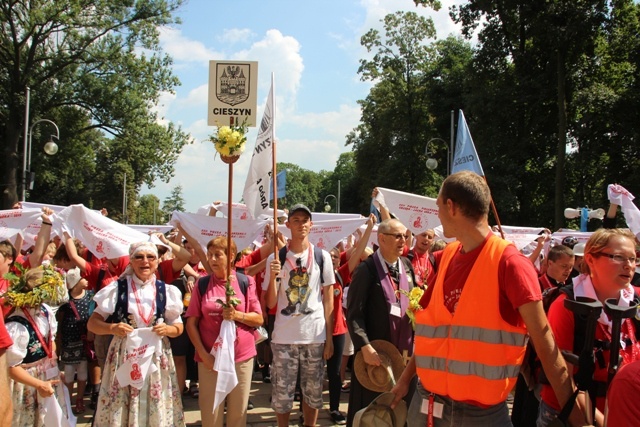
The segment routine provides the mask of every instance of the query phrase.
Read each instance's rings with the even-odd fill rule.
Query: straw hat
[[[397,348],[390,342],[383,340],[373,340],[370,343],[378,355],[381,360],[381,366],[375,366],[365,363],[362,351],[357,353],[354,363],[354,369],[356,377],[363,387],[372,391],[379,392],[385,392],[390,391],[402,373],[404,368],[404,362],[402,356]]]
[[[395,394],[388,392],[382,394],[372,401],[370,405],[360,410],[354,415],[353,424],[354,427],[404,427],[407,417],[407,407],[404,400],[400,400],[394,409],[390,409],[390,405],[395,398]]]

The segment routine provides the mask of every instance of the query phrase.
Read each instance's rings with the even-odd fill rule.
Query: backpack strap
[[[103,281],[106,274],[106,267],[100,267],[95,288],[96,292],[98,292],[102,287],[102,281]]]
[[[321,248],[314,247],[314,260],[319,267],[320,271],[320,279],[321,285],[324,284],[324,274],[323,276],[324,269],[324,261],[323,252]],[[278,254],[281,267],[282,269],[285,263],[288,250],[287,246],[280,249]]]
[[[210,278],[212,276],[209,275],[202,277],[201,276],[198,280],[198,287],[201,300],[202,298],[206,292]]]

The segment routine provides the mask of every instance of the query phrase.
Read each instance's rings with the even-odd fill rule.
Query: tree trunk
[[[558,125],[557,148],[556,176],[555,191],[555,206],[554,225],[555,229],[561,228],[564,224],[564,218],[565,200],[564,196],[565,182],[565,169],[567,123],[566,100],[566,78],[565,57],[563,47],[559,46],[557,53],[557,85],[558,91],[557,95],[558,109]]]

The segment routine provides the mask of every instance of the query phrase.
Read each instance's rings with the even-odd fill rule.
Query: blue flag
[[[452,174],[460,171],[467,170],[474,172],[479,175],[484,177],[484,173],[479,159],[470,133],[462,110],[459,110],[459,117],[456,141],[456,145],[451,172]]]
[[[277,194],[278,199],[286,196],[286,169],[276,174],[277,185],[278,189]],[[273,182],[271,179],[269,188],[270,194],[270,201],[272,201],[274,192],[273,191]]]

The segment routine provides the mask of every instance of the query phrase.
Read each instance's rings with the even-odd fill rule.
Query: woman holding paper
[[[6,329],[13,341],[13,345],[7,349],[6,356],[10,377],[11,397],[13,404],[13,426],[42,426],[46,424],[46,413],[57,413],[55,420],[68,417],[63,388],[64,386],[60,381],[54,338],[57,330],[57,323],[52,310],[44,301],[52,303],[59,303],[60,291],[66,288],[61,274],[51,268],[42,266],[27,271],[19,277],[11,273],[11,285],[4,295],[8,304],[16,308],[6,319]]]
[[[196,349],[200,387],[199,402],[203,427],[223,427],[224,399],[227,404],[226,426],[232,427],[246,426],[247,407],[256,350],[253,332],[255,327],[262,325],[263,319],[254,278],[234,272],[227,273],[227,237],[220,236],[207,243],[207,262],[214,274],[199,279],[193,291],[191,300],[187,313],[187,332]],[[233,347],[237,384],[217,406],[213,412],[215,395],[224,387],[216,382],[229,376],[214,370],[215,359],[211,353],[212,349],[223,329],[223,320],[232,320],[236,326]],[[219,303],[226,300],[226,286],[228,277],[235,293],[234,297],[240,301],[237,306],[225,308]],[[231,240],[231,253],[234,260],[237,252],[236,244]]]
[[[155,275],[158,265],[158,253],[156,245],[150,242],[139,242],[129,246],[130,263],[118,280],[101,289],[94,297],[96,308],[87,325],[90,331],[100,335],[114,335],[107,355],[94,423],[96,427],[119,424],[131,427],[164,426],[185,426],[181,396],[168,337],[176,337],[183,332],[181,316],[183,306],[180,291],[175,287],[156,279]]]

